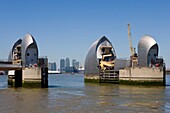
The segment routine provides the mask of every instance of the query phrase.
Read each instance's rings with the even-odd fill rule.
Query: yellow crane
[[[132,41],[130,29],[130,24],[128,22],[128,33],[129,43],[131,56],[133,56],[135,52],[134,53],[134,49],[132,45]]]
[[[133,49],[132,42],[132,41],[130,29],[130,24],[128,24],[128,35],[130,48],[130,52],[131,56],[130,57],[132,61],[132,67],[133,67],[137,66],[138,62],[137,57],[138,57],[136,52],[135,49],[134,47]]]

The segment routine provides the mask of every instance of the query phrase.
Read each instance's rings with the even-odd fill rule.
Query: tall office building
[[[78,60],[75,64],[75,67],[78,71],[79,67],[79,63]]]
[[[60,72],[64,72],[65,70],[65,60],[64,59],[60,59]]]
[[[76,59],[73,59],[72,62],[72,67],[75,67],[76,63]]]
[[[56,71],[57,70],[56,67],[56,62],[52,63],[48,63],[48,70],[52,71]]]
[[[48,63],[48,70],[51,70],[52,66],[51,67],[51,63]]]
[[[66,59],[66,67],[70,67],[70,61],[68,57]]]

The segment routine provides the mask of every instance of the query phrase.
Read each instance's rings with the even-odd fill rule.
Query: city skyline
[[[56,62],[57,66],[60,67],[60,59],[68,57],[71,59],[75,59],[80,62],[84,68],[84,64],[85,58],[90,47],[94,41],[102,37],[102,36],[106,36],[111,42],[116,52],[117,58],[129,58],[130,55],[128,38],[127,31],[127,23],[131,23],[131,31],[132,37],[133,47],[137,48],[138,43],[141,37],[145,34],[151,35],[155,39],[159,46],[159,56],[163,56],[163,57],[168,68],[170,67],[170,57],[168,43],[169,45],[170,40],[169,36],[170,22],[169,23],[170,18],[169,11],[170,1],[167,0],[163,1],[160,0],[150,1],[145,0],[141,1],[129,0],[131,1],[117,0],[110,0],[104,1],[92,0],[81,1],[77,0],[73,1],[62,0],[52,1],[39,0],[19,1],[4,0],[0,2],[0,10],[1,16],[0,20],[1,24],[0,31],[0,38],[3,42],[0,46],[0,59],[7,59],[10,51],[13,44],[17,39],[25,36],[25,34],[30,33],[35,39],[37,43],[39,51],[39,56],[47,56],[50,62]]]
[[[81,68],[84,68],[84,66],[80,65],[80,62],[75,59],[70,60],[68,56],[66,59],[62,58],[60,59],[60,63],[58,67],[60,67],[60,68],[57,69],[67,68],[66,67],[75,67],[76,69],[79,69],[81,67]],[[61,67],[63,67],[61,68]],[[71,61],[71,62],[70,62]],[[54,62],[55,63],[55,62]]]
[[[48,62],[48,70],[53,71],[57,71],[57,67],[56,62]]]
[[[72,63],[70,63],[70,59],[67,57],[66,59],[62,58],[61,60],[60,58],[60,68],[56,69],[58,70],[62,73],[78,73],[80,69],[80,72],[82,72],[82,69],[85,69],[81,67],[83,66],[79,66],[79,61],[76,61],[76,59],[72,59]]]

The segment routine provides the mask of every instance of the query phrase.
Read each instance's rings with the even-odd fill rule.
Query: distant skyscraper
[[[79,62],[76,62],[75,65],[75,67],[78,71],[79,67]]]
[[[66,60],[62,59],[60,61],[60,72],[66,71],[65,70],[65,61]]]
[[[76,63],[76,59],[73,59],[72,62],[72,66],[75,67]]]
[[[66,59],[66,67],[70,67],[70,61],[68,57]]]
[[[48,63],[48,70],[52,71],[56,71],[57,70],[56,67],[56,62],[52,63]]]

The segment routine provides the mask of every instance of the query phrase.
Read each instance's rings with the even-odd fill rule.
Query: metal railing
[[[103,70],[105,71],[101,71],[100,74],[100,78],[101,82],[104,81],[102,82],[111,81],[118,82],[119,81],[119,77],[118,73],[114,70]]]

